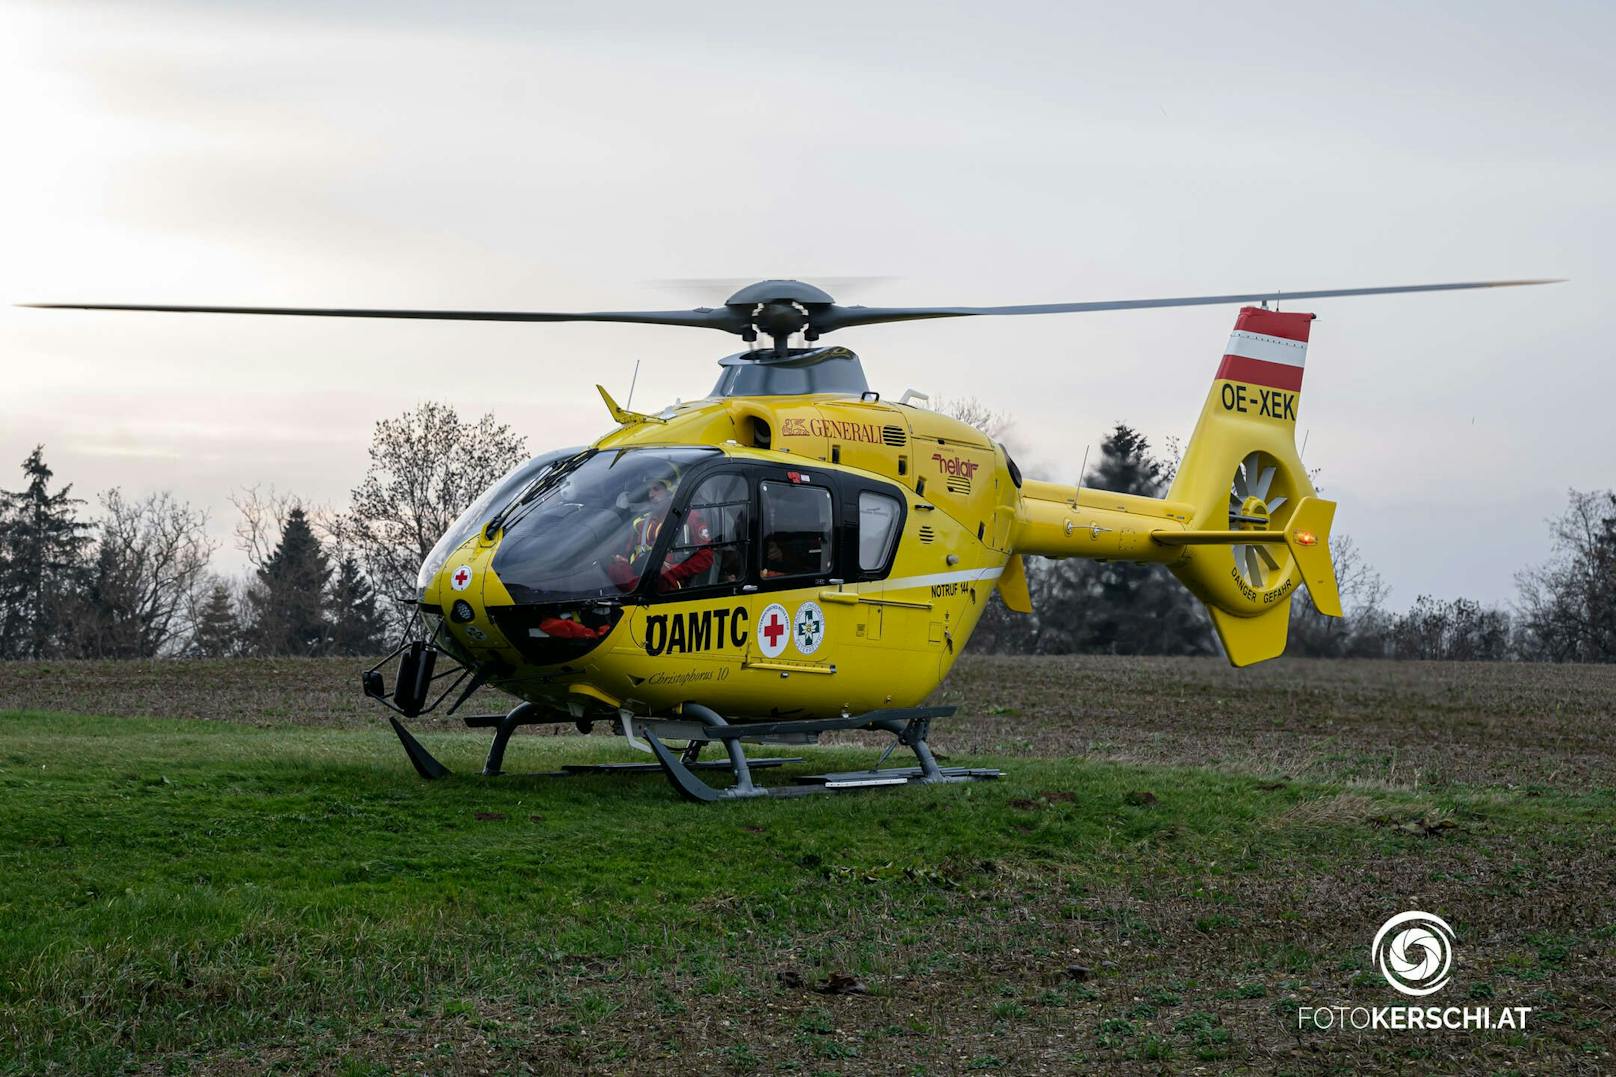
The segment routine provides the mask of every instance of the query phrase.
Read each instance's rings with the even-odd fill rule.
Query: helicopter
[[[707,396],[648,413],[629,410],[596,386],[614,427],[592,444],[521,461],[466,508],[421,564],[410,623],[396,649],[360,677],[363,692],[388,708],[391,726],[423,779],[450,773],[398,720],[433,712],[456,692],[450,715],[485,684],[521,699],[508,713],[464,717],[467,726],[495,730],[482,774],[501,775],[508,740],[521,725],[570,722],[586,733],[602,722],[655,763],[571,765],[561,773],[661,771],[681,795],[699,801],[997,779],[999,770],[940,766],[928,743],[930,725],[956,708],[924,705],[964,648],[995,591],[1009,611],[1031,614],[1026,556],[1161,563],[1205,605],[1228,660],[1238,668],[1274,658],[1285,649],[1292,601],[1304,586],[1321,614],[1342,615],[1329,541],[1336,504],[1317,495],[1294,443],[1312,314],[1271,308],[1269,302],[1547,284],[1552,280],[1516,280],[989,307],[845,307],[815,285],[784,279],[753,282],[710,309],[573,313],[52,303],[53,308],[268,315],[530,322],[586,321],[705,328],[738,335],[748,348],[719,359],[720,376]],[[1025,477],[1005,447],[971,425],[930,410],[915,392],[891,401],[870,389],[857,353],[819,341],[829,332],[892,321],[1241,304],[1167,496],[1157,499]],[[800,777],[791,785],[759,785],[752,772],[802,759],[748,757],[744,745],[803,745],[845,729],[884,732],[894,738],[871,769]],[[914,754],[916,766],[884,766],[898,746]],[[729,786],[713,788],[698,771],[729,770]],[[727,758],[703,763],[700,752],[717,742]]]

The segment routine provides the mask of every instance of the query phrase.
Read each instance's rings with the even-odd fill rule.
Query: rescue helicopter
[[[464,511],[421,564],[411,625],[394,652],[362,675],[362,691],[382,704],[417,773],[430,780],[449,773],[399,721],[434,711],[455,693],[450,714],[485,684],[522,701],[504,714],[465,717],[467,725],[495,730],[483,774],[500,775],[510,735],[527,723],[605,724],[656,762],[571,767],[566,770],[661,770],[681,794],[698,801],[996,778],[998,770],[940,766],[928,746],[930,724],[955,708],[923,705],[954,664],[996,590],[1008,610],[1031,613],[1026,556],[1161,563],[1205,605],[1229,662],[1247,667],[1284,651],[1292,601],[1304,586],[1320,613],[1342,614],[1329,543],[1335,504],[1318,496],[1296,450],[1295,431],[1313,314],[1269,308],[1279,301],[1545,284],[1541,279],[987,307],[840,306],[827,291],[797,280],[764,280],[739,289],[720,306],[690,310],[570,313],[53,303],[45,307],[260,315],[536,322],[582,321],[707,328],[737,335],[749,348],[720,358],[718,380],[706,396],[649,413],[628,410],[597,386],[614,427],[590,446],[547,453],[516,465]],[[830,332],[892,321],[1241,304],[1170,490],[1160,499],[1027,478],[1005,448],[970,425],[930,410],[912,391],[893,401],[870,389],[857,353],[820,340]],[[873,768],[758,785],[752,771],[801,759],[748,759],[744,744],[805,745],[838,730],[878,730],[894,737]],[[707,768],[730,771],[731,784],[717,790],[697,774]],[[912,752],[916,766],[884,766],[895,747]],[[701,763],[700,752],[720,743],[727,759]]]

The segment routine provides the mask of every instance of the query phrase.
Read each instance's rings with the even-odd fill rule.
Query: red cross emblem
[[[784,607],[778,604],[771,604],[765,608],[760,617],[758,635],[761,650],[766,657],[775,658],[784,651],[790,634],[790,619]]]
[[[467,589],[472,579],[472,572],[469,565],[460,565],[451,577],[451,584],[454,590],[463,591]]]

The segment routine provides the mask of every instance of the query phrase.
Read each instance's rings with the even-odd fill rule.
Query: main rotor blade
[[[32,308],[268,315],[324,317],[516,322],[564,322],[575,321],[629,323],[712,328],[739,334],[749,327],[744,317],[726,308],[701,308],[684,311],[598,312],[573,313],[339,308],[299,308],[137,304],[29,303],[20,305]]]
[[[71,303],[34,303],[21,305],[35,308],[359,318],[520,322],[607,322],[709,328],[746,336],[753,328],[753,302],[780,305],[774,301],[795,303],[806,315],[805,324],[797,324],[815,335],[853,326],[915,320],[992,315],[1025,315],[1157,308],[1521,286],[1555,283],[1560,279],[1531,279],[1188,297],[982,307],[869,307],[843,306],[801,298],[801,293],[829,296],[800,282],[780,281],[761,282],[741,291],[760,293],[723,307],[675,311],[616,311],[565,313],[560,312],[261,307],[188,305]],[[774,295],[767,290],[774,285],[794,287],[796,294]]]
[[[815,314],[812,326],[821,332],[862,325],[913,320],[990,315],[1027,315],[1193,306],[1321,298],[1329,298],[1538,285],[1562,282],[1564,278],[1445,283],[1381,287],[1256,293],[1167,298],[977,307],[877,307],[837,306]]]

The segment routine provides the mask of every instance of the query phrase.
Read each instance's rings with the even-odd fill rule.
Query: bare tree
[[[1444,601],[1422,594],[1411,609],[1391,620],[1388,636],[1389,654],[1393,658],[1463,661],[1497,661],[1509,657],[1511,626],[1508,614],[1500,609],[1484,607],[1476,601],[1462,598]]]
[[[1554,552],[1547,563],[1516,575],[1520,596],[1520,610],[1530,656],[1556,661],[1616,661],[1616,492],[1571,492],[1567,510],[1551,523]]]
[[[273,485],[266,488],[254,485],[230,496],[229,500],[238,511],[238,520],[234,530],[236,548],[245,554],[254,569],[262,569],[279,543],[288,517],[294,508],[306,510],[301,499],[295,495],[277,491]],[[318,519],[320,513],[308,513]]]
[[[345,549],[354,551],[378,594],[386,598],[414,598],[416,572],[436,543],[477,496],[525,457],[525,439],[487,413],[474,423],[464,423],[447,403],[425,402],[396,419],[379,421],[373,434],[369,469],[362,483],[352,491],[350,509],[332,520],[327,530]]]
[[[1331,552],[1344,615],[1339,618],[1324,616],[1313,603],[1311,592],[1303,590],[1293,601],[1287,654],[1316,657],[1372,656],[1381,654],[1387,619],[1382,607],[1388,591],[1383,578],[1365,561],[1351,536],[1341,536],[1331,540]]]
[[[171,654],[190,636],[194,594],[216,547],[206,534],[206,514],[162,491],[132,502],[116,487],[99,497],[104,514],[98,522],[94,556],[73,628],[77,653],[100,657],[150,657]]]
[[[945,398],[939,397],[933,408],[938,414],[946,415],[975,427],[993,441],[1001,441],[1014,425],[1012,415],[1006,412],[997,412],[973,397],[955,398]]]

